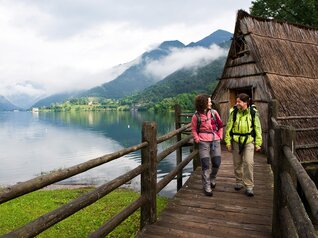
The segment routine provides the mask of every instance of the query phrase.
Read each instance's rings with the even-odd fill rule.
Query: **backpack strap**
[[[195,114],[197,119],[197,125],[196,130],[199,135],[201,123],[201,118],[198,112],[196,110]]]
[[[256,136],[255,129],[255,116],[256,112],[255,109],[255,105],[250,105],[249,107],[252,120],[252,126],[251,124],[252,131],[249,133],[233,133],[233,129],[235,121],[236,121],[238,109],[237,106],[234,106],[233,109],[234,109],[232,113],[233,113],[233,120],[232,127],[230,131],[230,135],[232,138],[232,140],[234,135],[235,135],[239,136],[239,154],[241,154],[245,146],[248,136],[251,135],[254,139],[254,141]],[[243,143],[240,142],[241,140],[241,136],[243,136],[245,137]]]
[[[252,120],[252,130],[251,134],[254,138],[254,140],[256,136],[255,127],[255,116],[256,112],[255,109],[255,105],[250,105],[250,112]]]
[[[233,139],[233,134],[234,136],[233,131],[234,123],[235,123],[237,116],[238,109],[236,105],[234,106],[233,107],[232,115],[233,119],[232,127],[230,131],[230,135]]]
[[[219,125],[218,122],[216,118],[215,111],[214,109],[211,109],[211,113],[216,126],[216,131],[220,130],[219,129]]]

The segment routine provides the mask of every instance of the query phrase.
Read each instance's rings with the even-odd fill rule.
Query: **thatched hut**
[[[296,155],[300,161],[318,162],[318,39],[318,29],[279,21],[250,16],[247,12],[239,10],[232,42],[222,76],[217,87],[213,93],[212,99],[218,103],[222,119],[226,122],[229,115],[229,110],[235,103],[237,94],[243,92],[251,96],[260,114],[263,131],[263,148],[267,150],[268,119],[269,105],[273,99],[278,100],[278,109],[277,114],[279,124],[290,125],[296,128]]]

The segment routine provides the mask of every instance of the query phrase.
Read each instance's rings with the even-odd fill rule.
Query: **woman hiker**
[[[201,94],[195,97],[195,103],[196,113],[193,115],[191,123],[194,142],[199,144],[199,155],[201,163],[202,173],[202,180],[203,188],[205,195],[209,196],[213,196],[212,190],[216,185],[216,176],[220,166],[221,162],[221,150],[220,141],[223,135],[223,124],[221,119],[217,111],[211,108],[212,104],[210,96],[205,94]]]
[[[258,113],[254,106],[251,103],[249,95],[242,93],[237,96],[236,104],[230,111],[230,116],[226,128],[225,141],[228,151],[232,152],[233,163],[236,182],[233,188],[238,191],[244,187],[246,188],[245,193],[248,196],[254,196],[253,188],[254,186],[253,172],[254,158],[254,151],[260,151],[262,142],[262,133],[260,121]]]

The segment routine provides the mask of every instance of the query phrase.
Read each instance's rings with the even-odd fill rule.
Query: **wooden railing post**
[[[279,238],[281,237],[280,224],[280,216],[279,216],[281,208],[280,199],[281,201],[280,187],[281,181],[280,183],[280,178],[279,174],[281,171],[282,166],[281,165],[282,152],[281,147],[282,143],[281,138],[281,128],[279,127],[275,127],[274,130],[274,143],[273,145],[274,155],[272,163],[272,166],[274,181],[273,206],[272,225],[272,236],[275,238]]]
[[[290,126],[285,126],[282,131],[282,145],[287,146],[291,149],[292,153],[294,154],[295,150],[295,146],[296,132],[294,128]],[[283,170],[288,172],[290,175],[294,185],[296,189],[297,186],[297,177],[296,173],[290,165],[287,159],[285,157],[284,159]]]
[[[197,155],[193,160],[193,171],[194,171],[199,167],[201,166],[200,158],[199,157],[199,152]],[[198,150],[198,143],[193,143],[193,150]]]
[[[284,184],[282,184],[280,175],[285,171],[291,172],[290,167],[287,160],[284,155],[283,146],[286,145],[290,147],[290,148],[294,148],[295,135],[295,131],[291,127],[287,126],[279,126],[274,129],[275,133],[274,140],[274,160],[272,161],[272,165],[274,177],[274,186],[273,207],[272,230],[273,237],[278,237],[285,236],[281,233],[284,232],[281,226],[283,222],[282,212],[286,210],[287,203],[283,198],[282,189],[281,189]],[[295,173],[291,173],[294,181],[294,185],[296,186],[295,178]]]
[[[157,126],[155,122],[144,122],[142,129],[142,142],[148,142],[148,147],[141,149],[141,161],[142,165],[146,165],[146,170],[141,173],[141,196],[145,196],[148,200],[141,208],[141,216],[140,220],[141,224],[141,230],[146,224],[151,224],[155,222],[157,218],[156,196],[157,176]]]
[[[175,107],[175,129],[177,129],[181,128],[181,116],[180,118],[181,112],[181,106],[178,104],[176,104]],[[177,165],[181,163],[182,161],[182,147],[179,147],[176,151],[176,161]],[[180,171],[177,175],[177,192],[182,186],[182,171]],[[181,133],[180,133],[176,135],[177,139],[177,142],[181,140]]]
[[[268,105],[269,105],[268,112],[268,126],[269,130],[268,137],[268,151],[269,156],[267,158],[267,162],[268,164],[272,164],[272,160],[273,158],[271,156],[270,147],[274,147],[273,143],[272,145],[273,140],[271,139],[270,130],[270,129],[274,129],[275,126],[273,125],[272,121],[271,117],[272,118],[276,119],[277,117],[278,104],[277,100],[274,99],[270,101]]]

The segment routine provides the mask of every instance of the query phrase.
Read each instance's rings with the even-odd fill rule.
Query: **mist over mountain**
[[[94,96],[112,98],[119,98],[139,92],[163,79],[170,74],[181,69],[187,70],[190,68],[204,66],[216,58],[223,56],[228,52],[224,51],[222,52],[218,49],[211,47],[214,44],[227,48],[224,44],[230,40],[233,34],[223,30],[217,30],[217,31],[199,41],[186,46],[179,41],[166,41],[160,44],[156,49],[143,53],[139,59],[139,63],[130,67],[122,74],[112,81],[91,89],[81,95],[86,96]]]
[[[132,66],[125,71],[115,79],[100,86],[91,89],[81,94],[81,96],[91,96],[113,98],[120,98],[133,93],[140,91],[149,86],[152,85],[158,81],[158,79],[152,75],[145,73],[146,68],[148,63],[154,61],[159,60],[168,55],[172,53],[172,49],[185,47],[186,46],[179,41],[165,41],[159,45],[159,47],[155,49],[148,52],[143,53],[138,59],[138,63]]]
[[[186,46],[181,42],[177,40],[171,41],[165,41],[155,48],[142,54],[130,63],[129,67],[114,79],[99,86],[94,87],[86,91],[77,92],[59,93],[43,99],[34,104],[34,106],[48,106],[53,103],[62,102],[68,98],[77,97],[90,97],[88,96],[111,98],[116,99],[131,95],[136,94],[149,87],[156,84],[170,75],[188,75],[184,78],[191,78],[195,71],[197,74],[201,68],[206,66],[215,62],[220,68],[219,70],[223,69],[223,65],[219,64],[215,60],[226,55],[230,45],[231,33],[223,30],[217,30],[208,36],[202,39],[197,42],[193,42]]]

